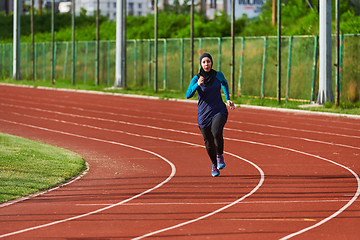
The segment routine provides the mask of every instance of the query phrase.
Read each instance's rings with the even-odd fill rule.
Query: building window
[[[130,15],[134,15],[134,3],[129,3],[128,8],[128,14]]]
[[[140,3],[138,3],[138,9],[141,9],[142,8],[142,4]]]

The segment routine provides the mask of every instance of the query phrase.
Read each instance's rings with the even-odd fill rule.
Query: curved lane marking
[[[165,158],[158,154],[150,151],[129,145],[117,142],[104,140],[91,137],[81,136],[81,135],[64,132],[60,131],[31,125],[27,124],[21,123],[0,119],[2,121],[9,123],[33,128],[53,132],[58,133],[75,137],[83,138],[96,141],[113,144],[122,146],[149,153],[158,157],[168,163],[171,167],[171,173],[165,180],[154,187],[147,190],[130,198],[124,200],[115,204],[87,213],[72,217],[37,226],[17,231],[1,235],[0,234],[0,238],[2,238],[18,234],[37,229],[46,227],[65,222],[77,219],[84,217],[101,212],[120,205],[130,201],[150,192],[160,187],[169,181],[175,175],[176,171],[175,165],[171,162]]]
[[[305,141],[309,142],[313,142],[323,144],[348,148],[360,150],[360,147],[330,142],[328,142],[312,139],[300,137],[296,137],[283,135],[269,133],[257,132],[253,131],[245,130],[230,128],[225,127],[224,130],[241,132],[246,133],[259,135],[263,136],[267,136],[280,137],[293,139]],[[7,112],[15,115],[38,119],[43,119],[52,121],[59,122],[76,125],[82,125],[72,122],[70,122],[62,120],[54,119],[43,117],[32,116],[30,115],[13,112]],[[158,120],[162,120],[170,122],[182,123],[183,124],[194,125],[198,126],[195,124],[187,122],[175,121],[162,119],[152,118],[145,118],[147,119]],[[177,132],[182,133],[189,134],[193,134],[193,133],[181,131],[178,130]],[[141,127],[144,127],[155,128],[155,127],[147,125],[141,125]],[[124,124],[130,124],[132,123],[124,122]],[[0,110],[1,113],[4,110]],[[160,128],[159,128],[159,130],[164,130]],[[167,130],[169,129],[164,129]]]
[[[153,129],[164,130],[168,130],[158,127],[150,126],[122,121],[104,118],[86,116],[82,115],[67,113],[62,112],[58,111],[46,110],[39,108],[20,106],[11,104],[1,103],[0,104],[0,105],[19,108],[24,109],[29,109],[42,112],[46,112],[50,113],[57,114],[74,117],[104,121],[117,123],[128,124],[133,124],[137,126],[155,128]],[[324,132],[309,130],[291,128],[271,125],[261,124],[255,124],[254,122],[254,125],[280,129],[296,131],[304,132],[321,134],[328,135],[343,137],[354,138],[359,138],[360,140],[360,136],[354,135],[339,134],[335,133],[328,132]],[[240,123],[244,123],[240,121],[235,121],[231,120],[231,122]],[[175,130],[176,133],[179,130]],[[252,123],[248,123],[246,124],[250,124]]]
[[[88,213],[65,219],[25,229],[2,235],[0,235],[0,238],[10,236],[29,231],[38,229],[73,220],[95,214],[114,207],[123,204],[141,196],[151,191],[160,187],[170,180],[175,174],[175,166],[169,161],[160,155],[150,151],[132,146],[126,144],[89,137],[83,136],[76,134],[50,129],[45,128],[27,124],[21,123],[0,119],[2,121],[13,124],[24,126],[47,131],[58,133],[71,136],[93,140],[108,143],[119,145],[131,148],[149,153],[157,156],[165,161],[170,164],[172,168],[172,172],[170,176],[164,181],[153,188],[147,190],[142,193],[120,202]],[[260,173],[261,177],[259,182],[255,188],[250,192],[242,197],[231,203],[212,212],[195,219],[177,225],[165,230],[158,230],[161,231],[165,231],[194,222],[195,222],[213,215],[226,209],[236,204],[252,194],[259,189],[263,182],[265,177],[263,172],[260,167],[250,161],[231,153],[225,152],[226,153],[247,162],[255,167]],[[187,142],[180,141],[149,136],[128,133],[122,132],[123,133],[135,136],[145,137],[153,139],[163,140],[171,142],[181,143],[185,144],[199,147],[203,147],[203,146]],[[137,238],[140,239],[157,233],[150,233],[144,236]]]
[[[360,193],[360,180],[357,174],[347,167],[330,160],[323,158],[319,156],[304,152],[289,148],[279,146],[275,145],[256,142],[245,140],[236,139],[230,138],[223,138],[232,141],[238,141],[253,144],[276,148],[286,150],[313,157],[326,161],[346,169],[354,175],[356,179],[358,184],[358,188],[356,193],[349,202],[340,209],[333,214],[314,225],[313,226],[300,231],[298,234],[316,227],[330,220],[338,215],[342,212],[354,202],[358,197]],[[92,128],[100,130],[111,131],[136,136],[142,136],[138,134],[129,133],[117,130],[108,129],[104,128],[96,127],[89,125],[74,123],[73,124],[81,126],[86,127]],[[187,222],[168,228],[156,231],[157,232],[147,234],[146,236],[150,236],[155,234],[173,229],[193,222],[196,220],[192,220]],[[177,142],[182,143],[187,143],[180,141],[172,140],[156,137],[141,135],[144,137],[162,140]],[[56,120],[65,123],[70,123],[62,120]],[[208,213],[209,217],[210,216],[216,213]],[[183,133],[188,133],[183,131],[179,131]],[[195,221],[203,219],[204,218],[200,218]],[[178,130],[172,130],[177,132]],[[195,135],[200,135],[199,133]],[[191,133],[194,134],[196,133]]]
[[[360,180],[357,174],[353,171],[345,166],[342,165],[330,160],[323,158],[319,156],[303,152],[288,148],[274,145],[255,142],[244,140],[225,138],[226,139],[230,140],[246,142],[265,146],[273,147],[277,148],[291,151],[310,156],[326,161],[346,169],[347,170],[356,178],[358,184],[358,188],[355,195],[353,197],[349,202],[336,212],[318,223],[308,228],[306,228],[290,235],[288,236],[293,236],[297,235],[314,228],[330,220],[338,215],[342,212],[354,202],[358,197],[360,193]],[[199,135],[194,133],[177,130],[171,129],[164,129],[151,126],[147,127],[163,130],[167,130],[169,131],[185,133],[195,135]],[[136,126],[146,127],[147,125],[136,124],[132,124]],[[130,125],[132,123],[125,123]],[[43,111],[47,111],[48,110],[44,110],[40,109]],[[289,239],[285,237],[284,239]],[[349,135],[345,135],[343,136],[347,136]],[[358,136],[354,136],[352,137],[356,137]],[[82,115],[77,115],[80,116]],[[100,129],[102,128],[97,128]]]
[[[317,158],[321,160],[326,161],[343,168],[350,172],[355,178],[358,186],[356,192],[352,198],[351,197],[350,201],[337,211],[331,215],[315,224],[309,227],[303,229],[299,231],[286,236],[282,238],[281,239],[281,240],[285,240],[310,230],[317,227],[334,218],[344,211],[347,208],[359,197],[360,193],[360,179],[359,177],[354,171],[347,167],[336,162],[316,155],[304,152],[289,148],[270,144],[267,144],[256,142],[245,140],[233,139],[229,139],[227,140],[232,140],[242,142],[259,145],[277,148],[294,152]]]
[[[60,112],[35,108],[31,108],[34,110],[59,114],[67,116],[82,118],[95,120],[112,122],[117,123],[132,125],[141,127],[145,127],[159,130],[170,131],[181,133],[190,134],[194,135],[194,134],[190,132],[186,132],[178,130],[168,129],[164,129],[160,127],[156,127],[152,126],[133,123],[115,120],[101,118],[85,116],[81,115],[71,114]],[[360,150],[360,148],[358,147],[343,144],[339,144],[331,142],[325,142],[323,141],[306,138],[300,137],[296,137],[280,135],[276,134],[264,133],[252,131],[236,129],[228,128],[225,127],[224,129],[227,130],[242,132],[253,134],[262,135],[272,136],[277,137],[281,137],[295,139],[311,142],[315,142],[334,146],[346,147],[349,148],[356,149]],[[176,121],[168,120],[170,122],[174,122],[195,125],[191,123]],[[9,105],[12,107],[16,107],[26,109],[26,107],[14,105]],[[345,137],[353,137],[357,138],[359,136],[347,135],[342,136]],[[37,117],[36,117],[28,115],[25,116],[30,117],[37,118]],[[323,132],[325,135],[326,134],[330,134],[331,133]],[[5,105],[7,104],[0,103],[0,105]],[[12,112],[10,113],[17,114],[19,113]],[[60,120],[54,119],[57,121],[62,121]],[[296,131],[296,129],[292,130]],[[320,132],[317,133],[323,133]]]
[[[261,177],[259,182],[255,188],[250,192],[242,197],[231,203],[225,206],[207,214],[195,219],[190,220],[170,227],[162,229],[152,232],[146,234],[135,238],[133,238],[133,240],[137,240],[141,239],[160,233],[180,227],[186,225],[196,222],[209,217],[231,207],[232,206],[237,204],[257,191],[260,187],[264,181],[265,176],[264,173],[260,167],[259,167],[255,164],[245,159],[234,154],[227,152],[223,152],[244,161],[250,164],[256,168],[260,173]]]

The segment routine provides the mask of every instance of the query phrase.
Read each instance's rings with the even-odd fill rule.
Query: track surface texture
[[[211,177],[211,162],[206,153],[201,135],[196,122],[197,104],[192,102],[167,101],[151,99],[7,86],[0,86],[0,131],[53,145],[70,150],[82,156],[89,163],[89,172],[80,179],[60,188],[22,201],[0,205],[0,238],[11,239],[219,239],[360,239],[360,202],[358,198],[360,191],[360,120],[343,117],[332,117],[238,108],[230,112],[224,131],[226,168],[221,171],[221,177]]]

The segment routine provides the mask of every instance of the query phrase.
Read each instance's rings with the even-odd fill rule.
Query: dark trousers
[[[222,155],[223,154],[224,146],[223,133],[223,129],[227,120],[227,115],[219,114],[213,119],[213,120],[211,124],[207,127],[204,128],[200,128],[201,132],[203,136],[207,152],[213,164],[217,165],[217,160],[216,156],[218,155]]]

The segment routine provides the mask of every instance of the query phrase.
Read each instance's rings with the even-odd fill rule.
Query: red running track
[[[7,205],[0,205],[0,239],[154,239],[360,239],[360,202],[358,198],[360,191],[360,120],[342,117],[330,117],[241,108],[231,111],[224,131],[226,167],[218,178],[211,177],[211,163],[203,146],[203,141],[196,123],[197,106],[192,102],[164,101],[152,99],[6,86],[2,85],[0,89],[0,131],[57,146],[76,152],[86,159],[90,167],[89,172],[78,180],[63,187],[26,200]]]

